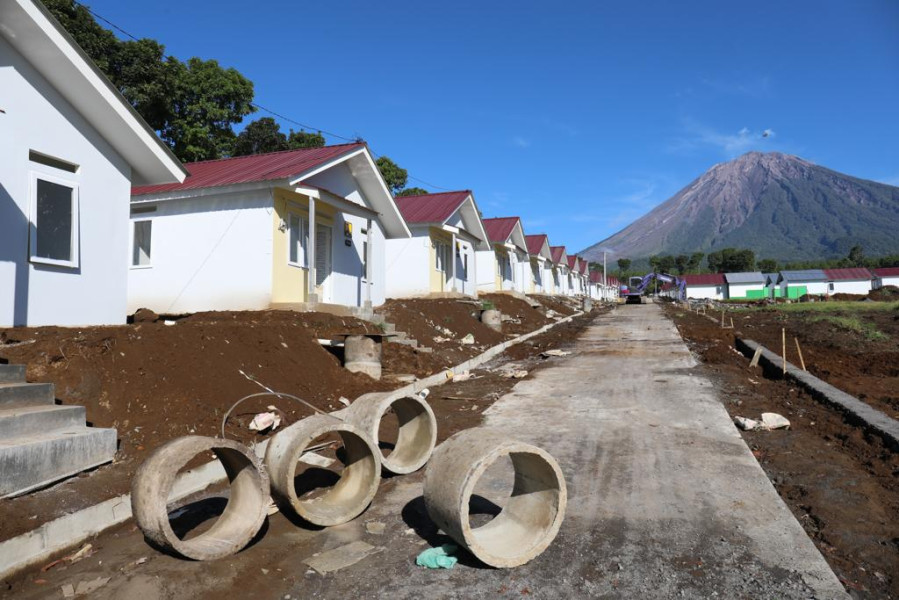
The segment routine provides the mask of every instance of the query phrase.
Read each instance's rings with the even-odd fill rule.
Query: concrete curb
[[[0,543],[0,580],[23,569],[40,562],[87,539],[124,522],[132,517],[131,500],[130,494],[126,494],[53,520],[31,531]],[[470,370],[489,361],[508,348],[541,334],[558,325],[569,322],[584,313],[578,312],[534,331],[503,342],[488,349],[484,352],[450,369],[417,381],[389,393],[389,398],[396,399],[417,393],[426,388],[442,385],[451,380],[454,374]],[[219,461],[212,461],[181,475],[173,487],[169,502],[176,501],[201,491],[213,484],[227,479],[225,472]],[[254,447],[257,456],[263,457],[267,446],[268,439]]]
[[[843,412],[849,421],[882,438],[885,444],[894,451],[899,451],[899,422],[858,399],[821,380],[813,375],[788,362],[786,376],[800,384],[818,400]],[[735,344],[738,350],[748,357],[752,357],[758,347],[762,349],[760,362],[766,371],[782,375],[783,371],[783,358],[752,340],[736,338]]]

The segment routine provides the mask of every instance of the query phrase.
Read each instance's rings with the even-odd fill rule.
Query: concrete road
[[[537,560],[510,571],[488,569],[466,554],[453,570],[432,571],[414,566],[415,555],[430,545],[448,541],[427,518],[422,502],[422,473],[386,480],[370,509],[354,522],[320,531],[297,528],[278,514],[270,520],[266,536],[234,558],[209,564],[191,563],[155,553],[133,531],[100,539],[101,553],[71,568],[66,577],[73,583],[101,575],[114,577],[91,597],[190,598],[236,595],[242,598],[473,598],[485,597],[760,598],[846,598],[840,582],[779,497],[732,423],[710,383],[702,374],[676,330],[656,305],[629,305],[599,318],[573,346],[574,353],[522,382],[487,411],[487,424],[552,452],[565,472],[569,490],[568,514],[556,541]],[[374,547],[374,553],[343,569],[321,576],[302,561],[359,540]],[[497,475],[486,490],[502,488],[502,474]],[[148,562],[129,567],[142,556]]]

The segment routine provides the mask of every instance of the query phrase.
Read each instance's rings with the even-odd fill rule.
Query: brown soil
[[[484,301],[492,303],[502,314],[504,318],[502,325],[503,333],[517,335],[526,333],[555,321],[545,316],[545,311],[531,306],[525,301],[507,294],[483,294],[479,297]],[[513,320],[506,320],[507,316]]]
[[[128,492],[133,472],[153,449],[174,438],[189,434],[218,436],[225,413],[242,397],[266,391],[259,385],[297,396],[324,412],[342,408],[339,397],[353,399],[364,393],[402,386],[392,375],[409,374],[424,377],[461,362],[506,339],[471,316],[477,307],[454,300],[391,301],[383,308],[390,320],[434,352],[424,352],[394,342],[383,345],[384,377],[379,381],[344,370],[339,357],[317,342],[341,333],[380,332],[378,326],[356,319],[325,314],[282,311],[200,313],[179,319],[169,326],[150,313],[137,314],[132,325],[113,327],[67,328],[19,328],[0,330],[0,361],[27,365],[27,381],[55,383],[57,403],[85,405],[90,425],[117,428],[120,446],[114,462],[37,493],[5,501],[0,512],[0,540],[11,538],[59,516]],[[261,441],[271,434],[255,434],[247,428],[254,415],[272,405],[282,412],[284,426],[310,415],[314,410],[294,400],[263,396],[242,402],[227,422],[226,436],[246,442]],[[544,317],[521,300],[511,299],[534,313],[521,323],[531,331],[546,322]],[[437,322],[454,333],[448,342],[434,343]],[[472,332],[477,343],[463,346],[458,339]]]
[[[899,597],[899,524],[895,517],[899,512],[899,456],[884,446],[880,438],[846,422],[842,414],[821,404],[797,386],[785,380],[765,378],[759,368],[750,369],[746,358],[734,349],[734,330],[722,329],[708,318],[673,308],[666,309],[695,354],[705,363],[709,375],[716,382],[730,415],[758,418],[762,412],[776,412],[790,419],[791,430],[768,432],[743,432],[743,436],[780,494],[846,587],[857,597],[874,598]],[[736,327],[750,338],[767,340],[759,334],[762,322],[755,313]]]
[[[573,298],[569,300],[559,298],[554,296],[542,295],[532,295],[531,297],[539,302],[548,309],[550,309],[564,316],[569,316],[577,312],[576,303]]]
[[[735,327],[742,336],[759,342],[778,354],[782,352],[782,328],[786,329],[787,343],[787,360],[798,366],[800,362],[795,340],[799,340],[803,359],[809,372],[895,418],[899,418],[899,311],[866,311],[860,315],[853,312],[862,322],[869,324],[883,335],[883,339],[870,339],[865,334],[849,330],[835,323],[820,319],[823,315],[816,313],[801,314],[761,309],[734,318]]]

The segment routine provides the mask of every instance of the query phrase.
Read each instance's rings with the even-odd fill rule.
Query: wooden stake
[[[799,339],[794,337],[794,339],[799,357],[801,365],[803,371],[807,371],[802,354],[800,345],[798,340]]]
[[[783,361],[782,365],[783,369],[783,375],[786,375],[787,370],[786,351],[785,332],[785,328],[782,328],[782,353]]]
[[[730,328],[733,329],[734,327],[733,319],[731,317],[730,319]]]
[[[756,350],[750,363],[749,367],[756,367],[762,354],[762,348],[760,345]]]
[[[721,328],[724,328],[725,324],[724,319],[724,312],[722,309],[721,316]]]

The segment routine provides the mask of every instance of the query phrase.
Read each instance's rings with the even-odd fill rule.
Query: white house
[[[686,293],[688,298],[697,299],[707,299],[722,300],[727,298],[727,285],[723,274],[719,273],[711,274],[687,274],[682,277],[686,283]]]
[[[872,289],[874,277],[868,269],[864,268],[840,268],[836,269],[825,269],[824,272],[827,278],[827,295],[840,293],[862,295],[867,295]]]
[[[819,269],[809,269],[805,270],[791,270],[781,271],[778,281],[781,291],[782,298],[797,299],[805,295],[824,295],[828,292],[827,277],[823,270]]]
[[[483,224],[491,245],[491,249],[477,252],[478,290],[483,292],[500,291],[516,291],[524,294],[526,290],[526,277],[529,277],[530,264],[524,232],[519,216],[498,218],[484,219]]]
[[[553,295],[569,295],[570,289],[568,275],[568,257],[566,251],[565,246],[551,246],[550,248],[552,259],[552,269]]]
[[[356,309],[381,304],[386,296],[385,238],[407,238],[411,235],[364,142],[193,163],[186,165],[190,175],[180,184],[135,187],[132,191],[131,219],[133,228],[128,295],[129,310],[146,307],[160,313],[180,313],[213,310],[254,310],[270,308],[325,309],[329,304]]]
[[[414,196],[397,197],[395,201],[413,237],[387,240],[386,248],[387,297],[402,297],[421,296],[437,293],[460,293],[476,297],[476,251],[492,251],[472,192],[467,190]]]
[[[128,203],[131,185],[182,181],[186,174],[179,162],[45,8],[34,0],[5,0],[0,3],[0,326],[83,325],[118,324],[126,322],[128,230]]]
[[[873,269],[874,276],[875,278],[873,284],[874,289],[879,289],[885,286],[899,286],[899,267],[885,267],[883,268],[877,268]]]
[[[739,272],[737,273],[725,273],[724,277],[727,284],[727,297],[730,299],[745,299],[754,300],[766,298],[766,276],[760,272]]]
[[[552,281],[551,264],[552,258],[548,238],[545,234],[525,235],[530,262],[530,272],[528,291],[530,293],[548,293],[552,288]]]
[[[584,264],[581,258],[575,255],[567,255],[568,267],[568,295],[576,296],[584,294],[584,289],[582,273]]]

